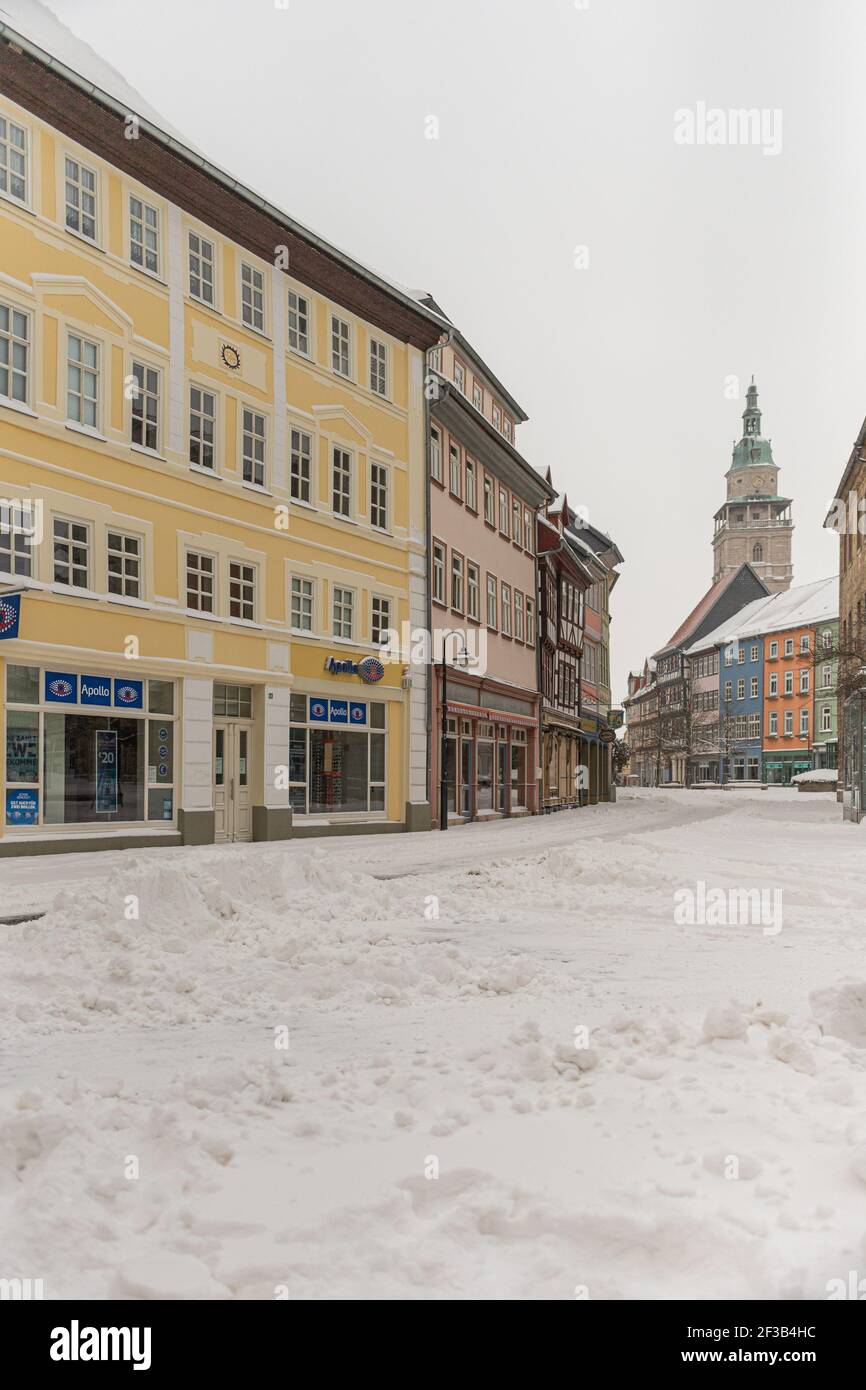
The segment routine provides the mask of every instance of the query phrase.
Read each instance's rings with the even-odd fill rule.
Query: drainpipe
[[[428,357],[425,351],[424,393],[425,448],[424,453],[426,465],[425,488],[426,558],[426,619],[427,631],[431,638],[430,655],[426,670],[426,729],[428,802],[431,809],[431,821],[434,804],[434,783],[432,775],[433,709],[433,691],[434,673],[432,643],[432,542],[431,465],[431,423],[432,415],[430,399],[427,393]],[[440,335],[437,346],[441,350],[452,342],[454,330],[453,326]],[[444,469],[445,463],[444,456],[441,463]]]

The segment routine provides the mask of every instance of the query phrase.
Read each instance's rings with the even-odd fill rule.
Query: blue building
[[[763,664],[763,637],[755,635],[735,636],[720,649],[719,674],[719,724],[720,778],[722,782],[761,781],[762,771]]]

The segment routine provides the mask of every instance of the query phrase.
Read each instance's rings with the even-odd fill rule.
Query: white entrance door
[[[250,759],[252,739],[252,724],[230,720],[216,720],[214,724],[214,740],[213,757],[214,779],[215,837],[217,842],[236,841],[250,841],[252,834],[252,821],[250,799]]]

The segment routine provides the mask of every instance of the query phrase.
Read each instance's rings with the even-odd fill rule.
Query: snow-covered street
[[[828,795],[738,789],[724,792],[620,791],[618,805],[434,834],[9,860],[0,864],[0,915],[45,910],[40,920],[0,928],[0,995],[5,1043],[0,1073],[0,1204],[4,1274],[44,1279],[46,1297],[383,1298],[826,1298],[828,1281],[866,1273],[866,974],[864,959],[866,841]],[[675,894],[715,889],[782,889],[782,927],[676,921]]]

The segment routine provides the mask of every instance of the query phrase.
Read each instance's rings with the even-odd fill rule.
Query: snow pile
[[[132,1023],[186,1025],[220,1017],[282,1019],[286,1010],[303,1002],[338,1007],[346,1003],[402,1006],[419,997],[513,994],[540,983],[538,963],[521,953],[473,956],[460,949],[453,939],[456,919],[425,918],[429,895],[412,879],[389,881],[334,864],[322,848],[316,847],[289,857],[283,852],[159,861],[133,858],[97,885],[61,891],[43,919],[6,929],[0,941],[0,1005],[17,1032],[51,1032],[58,1028],[84,1029]],[[491,900],[474,892],[466,905],[471,915]]]
[[[828,768],[826,769],[813,769],[796,775],[791,778],[792,784],[809,783],[837,783],[839,775],[838,770]]]

